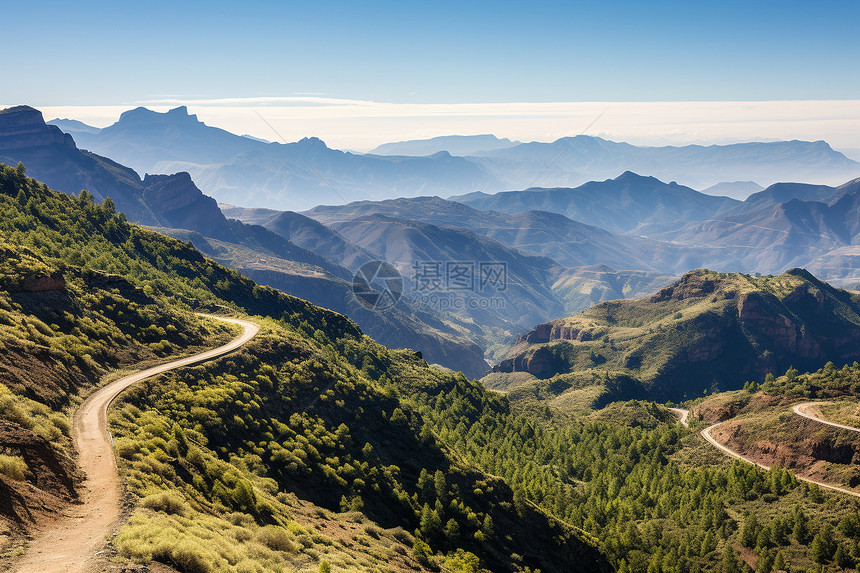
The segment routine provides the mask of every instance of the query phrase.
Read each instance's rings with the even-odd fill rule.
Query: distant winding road
[[[822,419],[814,414],[810,414],[807,410],[810,408],[824,404],[828,402],[807,402],[805,403],[798,404],[793,407],[794,413],[811,420],[834,427],[846,430],[860,433],[860,428],[839,424]]]
[[[170,362],[129,375],[102,388],[91,395],[75,413],[72,430],[72,439],[79,456],[79,466],[86,476],[85,486],[80,505],[71,506],[65,514],[36,533],[25,554],[14,565],[12,571],[19,573],[84,573],[94,569],[93,556],[103,548],[107,536],[120,519],[122,495],[112,441],[107,425],[107,409],[114,399],[127,388],[147,378],[172,370],[204,362],[229,353],[243,346],[259,332],[259,325],[243,320],[204,315],[208,317],[243,326],[244,331],[242,335],[225,345],[203,353]]]
[[[689,410],[680,408],[669,408],[669,410],[679,415],[679,421],[684,427],[689,427],[688,416],[689,418]]]
[[[770,470],[770,466],[764,465],[744,456],[736,451],[730,449],[717,441],[710,433],[724,422],[719,422],[706,428],[701,431],[701,435],[705,440],[725,454],[729,456],[755,465],[766,470]],[[860,429],[833,423],[807,413],[804,410],[809,407],[823,403],[821,402],[810,402],[796,405],[793,409],[796,414],[821,423],[840,428],[857,432],[860,432]],[[796,478],[802,481],[814,484],[827,489],[860,498],[860,493],[833,485],[811,479],[795,474]]]

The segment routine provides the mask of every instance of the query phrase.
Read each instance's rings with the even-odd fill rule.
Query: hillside
[[[570,317],[538,325],[513,348],[506,359],[494,368],[494,372],[527,372],[541,379],[559,377],[560,389],[598,383],[607,393],[603,400],[621,397],[651,397],[659,400],[698,396],[707,391],[740,388],[746,380],[760,380],[769,372],[783,371],[792,365],[802,370],[813,370],[829,360],[841,365],[859,359],[860,351],[852,340],[860,334],[860,299],[855,295],[836,289],[798,268],[781,275],[756,277],[699,270],[684,275],[678,282],[645,299],[609,301]]]
[[[208,260],[190,246],[128,223],[107,205],[52,192],[14,168],[0,167],[0,229],[4,235],[0,316],[3,332],[2,427],[7,436],[0,472],[7,560],[16,553],[22,532],[72,501],[80,484],[63,452],[69,449],[69,412],[62,405],[75,404],[98,376],[145,360],[173,355],[231,336],[190,313],[195,308],[252,314],[264,328],[248,349],[222,359],[147,382],[121,399],[111,418],[121,473],[127,481],[130,520],[108,547],[110,556],[141,563],[160,562],[182,571],[316,570],[325,562],[336,568],[390,567],[396,570],[425,570],[443,565],[455,571],[480,564],[497,571],[539,568],[549,570],[610,570],[591,538],[516,496],[504,480],[489,476],[460,458],[449,443],[424,425],[433,408],[419,411],[412,400],[466,393],[486,399],[480,386],[459,375],[431,368],[412,351],[391,351],[373,342],[342,316],[265,287]],[[53,371],[79,372],[76,384],[45,384]]]

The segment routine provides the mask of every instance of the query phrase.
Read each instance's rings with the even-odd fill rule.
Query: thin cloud
[[[254,112],[255,108],[290,141],[316,135],[335,148],[367,150],[385,142],[425,138],[432,135],[489,133],[519,141],[549,141],[576,134],[608,105],[604,102],[530,102],[429,104],[380,102],[367,100],[304,95],[280,97],[190,98],[165,97],[119,106],[49,106],[41,108],[46,118],[71,117],[99,127],[112,124],[123,111],[141,104],[160,112],[184,104],[205,123],[235,132],[270,139],[271,131]],[[835,148],[860,148],[860,100],[829,101],[673,102],[612,102],[610,111],[587,134],[640,145],[680,145],[692,143],[708,144],[771,140],[825,140]]]

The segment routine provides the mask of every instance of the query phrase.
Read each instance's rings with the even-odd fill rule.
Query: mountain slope
[[[505,360],[494,369],[498,372],[528,372],[543,379],[559,375],[585,379],[603,376],[611,396],[648,396],[656,399],[692,397],[712,388],[726,389],[739,388],[745,380],[763,378],[766,373],[784,371],[792,364],[802,370],[811,370],[829,361],[842,365],[860,358],[860,351],[851,340],[860,334],[860,298],[822,282],[805,271],[796,269],[778,276],[756,277],[700,271],[689,272],[678,282],[645,299],[604,302],[581,314],[539,325],[522,339]]]
[[[412,351],[392,352],[368,339],[347,318],[257,284],[209,260],[188,245],[131,224],[105,206],[53,192],[13,168],[0,167],[0,231],[11,240],[4,248],[0,289],[0,364],[7,365],[11,391],[0,387],[3,406],[0,430],[29,436],[52,464],[68,446],[68,416],[47,407],[40,376],[64,365],[71,370],[85,368],[97,375],[137,361],[111,352],[117,346],[164,356],[186,350],[184,340],[197,345],[230,333],[212,328],[188,310],[189,306],[254,314],[263,327],[250,348],[205,365],[148,381],[121,398],[110,420],[120,472],[127,481],[130,519],[107,549],[113,559],[149,564],[156,562],[187,571],[280,570],[319,570],[323,561],[336,568],[384,567],[402,571],[430,570],[449,559],[460,559],[503,572],[538,567],[544,570],[612,570],[591,539],[522,499],[517,499],[508,485],[461,460],[453,446],[425,428],[421,413],[399,392],[440,396],[464,392],[484,398],[483,388],[459,375],[431,368]],[[65,487],[69,499],[80,485],[67,472],[61,485],[39,459],[21,454],[26,442],[7,440],[20,473],[9,473],[6,457],[0,477],[4,517],[16,532],[27,524],[14,522],[15,515],[33,515],[28,504],[47,501],[53,487]],[[57,386],[57,405],[77,401],[80,386]],[[30,357],[27,370],[14,369],[18,347]],[[44,507],[60,511],[69,506],[56,497]],[[508,407],[502,400],[498,416]]]

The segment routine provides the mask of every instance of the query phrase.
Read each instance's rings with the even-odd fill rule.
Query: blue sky
[[[30,1],[4,5],[4,24],[2,39],[6,80],[0,100],[50,104],[112,104],[165,97],[200,98],[289,95],[302,93],[377,101],[435,103],[484,102],[857,99],[860,95],[859,2],[526,2],[322,2],[318,3],[248,2],[238,5],[222,2],[90,2],[86,3]]]
[[[311,3],[279,2],[43,2],[36,0],[5,5],[0,47],[4,56],[4,79],[0,84],[0,105],[30,104],[44,110],[47,117],[71,117],[101,126],[111,124],[123,110],[139,105],[163,109],[184,103],[206,123],[270,139],[278,138],[247,106],[267,107],[269,119],[289,141],[314,134],[336,146],[364,150],[385,141],[455,133],[494,133],[502,137],[544,140],[580,133],[601,111],[609,109],[589,133],[639,143],[723,142],[756,139],[825,139],[842,148],[860,148],[860,34],[860,2],[755,2],[325,2]],[[629,106],[630,102],[764,102],[776,100],[806,102],[795,106],[702,105],[681,107]],[[601,102],[596,106],[570,106],[550,112],[531,104]]]

